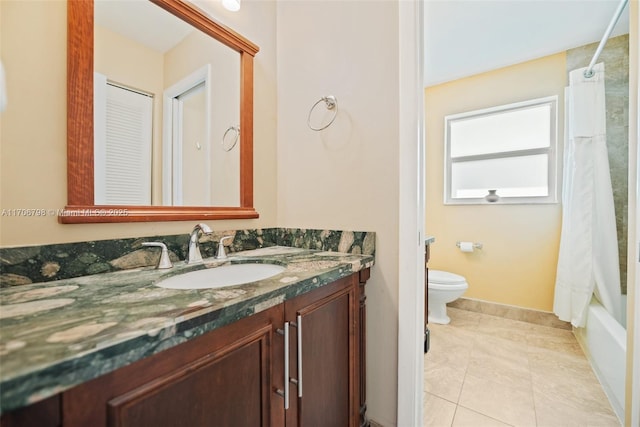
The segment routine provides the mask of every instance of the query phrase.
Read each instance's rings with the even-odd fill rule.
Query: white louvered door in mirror
[[[96,73],[94,83],[94,144],[95,204],[100,205],[151,205],[151,161],[153,98],[146,94],[108,82],[105,77]]]

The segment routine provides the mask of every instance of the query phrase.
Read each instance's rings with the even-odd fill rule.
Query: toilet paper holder
[[[481,243],[473,243],[473,248],[476,249],[481,249],[483,248],[483,244]],[[456,241],[456,245],[459,249],[461,247],[461,243],[459,240],[457,243]]]

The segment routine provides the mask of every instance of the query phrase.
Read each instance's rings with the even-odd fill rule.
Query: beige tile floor
[[[448,313],[452,320],[449,325],[430,324],[431,338],[431,349],[425,356],[425,380],[424,427],[480,427],[485,426],[550,427],[598,427],[621,426],[572,332],[449,307]]]

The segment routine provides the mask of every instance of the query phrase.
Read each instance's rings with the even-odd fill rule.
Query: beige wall
[[[278,3],[278,136],[278,224],[284,227],[311,227],[367,230],[376,232],[376,263],[367,286],[367,399],[369,417],[385,426],[395,425],[397,406],[398,271],[399,225],[399,75],[398,67],[399,43],[398,2],[382,1],[337,2],[295,1]],[[334,123],[323,132],[314,132],[307,127],[308,111],[321,96],[334,95],[338,98],[339,113]]]
[[[465,297],[547,311],[552,310],[561,221],[561,204],[533,205],[443,205],[444,116],[448,115],[536,98],[554,95],[558,95],[558,137],[561,142],[563,134],[564,88],[566,84],[565,54],[563,53],[432,87],[425,89],[426,139],[426,232],[436,238],[431,254],[430,268],[449,271],[465,276],[470,284]],[[470,241],[482,243],[484,248],[471,253],[463,253],[456,246],[456,241]]]
[[[0,51],[7,78],[8,106],[0,115],[0,209],[36,208],[47,209],[60,209],[66,205],[66,1],[39,1],[1,0]],[[248,1],[243,3],[242,14],[231,14],[215,4],[218,19],[241,33],[260,46],[255,65],[254,148],[254,203],[261,217],[256,220],[213,221],[208,224],[217,230],[276,226],[276,126],[275,119],[276,97],[275,2]],[[194,222],[61,225],[55,216],[31,217],[16,217],[2,216],[0,220],[0,246],[4,247],[151,235],[189,233]]]

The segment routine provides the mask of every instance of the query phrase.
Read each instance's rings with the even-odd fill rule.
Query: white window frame
[[[515,103],[462,113],[445,116],[444,121],[445,130],[444,169],[444,205],[471,204],[489,204],[484,198],[456,198],[451,196],[452,170],[452,163],[458,162],[516,157],[539,154],[548,154],[548,196],[510,197],[500,197],[499,201],[490,204],[533,204],[558,203],[558,157],[557,153],[558,141],[558,96],[554,95]],[[450,139],[451,135],[451,123],[457,120],[463,120],[504,113],[546,104],[550,105],[550,143],[549,147],[511,151],[491,153],[460,157],[452,160]]]

